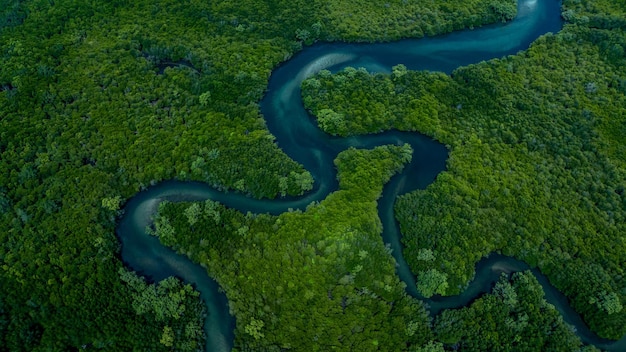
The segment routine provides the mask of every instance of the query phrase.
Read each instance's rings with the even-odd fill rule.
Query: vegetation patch
[[[623,261],[626,212],[624,155],[624,110],[626,95],[623,86],[626,58],[620,54],[626,37],[624,31],[568,26],[560,34],[540,37],[526,53],[459,68],[449,76],[440,73],[412,72],[398,65],[390,75],[370,74],[363,70],[347,69],[335,75],[323,72],[303,83],[303,102],[319,119],[319,125],[329,133],[343,135],[379,132],[390,128],[424,132],[451,147],[448,169],[430,187],[400,197],[395,208],[406,248],[404,254],[417,277],[418,288],[427,295],[439,292],[454,294],[461,292],[472,277],[476,262],[493,251],[513,256],[541,269],[560,291],[565,293],[593,330],[606,338],[620,339],[626,332],[626,311],[620,308],[626,300]],[[427,249],[438,253],[432,261],[419,260],[420,252]],[[332,107],[334,123],[326,123]]]

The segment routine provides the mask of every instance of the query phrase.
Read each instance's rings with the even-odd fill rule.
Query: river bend
[[[308,47],[280,66],[272,73],[266,94],[261,103],[261,110],[266,120],[268,128],[287,155],[304,166],[315,178],[314,190],[302,197],[271,200],[255,200],[240,194],[220,192],[205,184],[194,182],[166,181],[139,193],[126,204],[124,214],[117,227],[117,233],[122,243],[122,259],[127,266],[156,282],[173,275],[193,284],[200,293],[209,313],[204,326],[207,338],[206,351],[229,351],[233,345],[234,318],[230,315],[227,299],[203,267],[161,245],[158,239],[145,233],[145,228],[152,223],[152,217],[161,201],[197,201],[211,199],[242,212],[281,214],[289,209],[304,209],[313,201],[319,201],[338,188],[333,161],[337,154],[348,147],[371,148],[378,145],[409,143],[413,149],[413,160],[385,186],[378,208],[383,227],[383,240],[393,248],[392,253],[398,264],[398,275],[407,285],[407,293],[422,300],[415,287],[415,279],[402,255],[399,230],[393,212],[393,205],[397,196],[429,185],[445,167],[448,152],[444,146],[421,134],[394,131],[373,135],[345,138],[332,137],[320,131],[302,106],[300,86],[304,79],[326,68],[334,72],[348,66],[364,67],[371,72],[391,72],[391,66],[403,64],[412,70],[427,70],[451,73],[455,68],[515,53],[526,48],[541,35],[561,30],[560,3],[554,0],[518,0],[518,16],[510,23],[457,32],[436,37],[375,44],[351,44],[341,43],[319,44]],[[477,264],[475,278],[461,295],[449,297],[436,297],[426,301],[433,316],[443,309],[464,307],[481,294],[489,291],[501,272],[528,270],[528,265],[512,258],[493,254]],[[626,336],[617,342],[599,338],[589,330],[580,317],[568,304],[567,298],[554,288],[536,268],[534,272],[546,294],[546,299],[558,309],[566,322],[574,326],[582,341],[610,351],[626,351]]]

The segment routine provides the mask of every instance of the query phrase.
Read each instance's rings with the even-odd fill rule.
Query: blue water
[[[343,43],[321,44],[306,48],[274,71],[270,79],[266,95],[261,102],[261,109],[270,131],[286,154],[304,166],[315,178],[314,190],[302,197],[277,200],[254,200],[238,194],[220,192],[202,183],[170,181],[162,183],[136,195],[125,207],[125,213],[118,226],[118,235],[122,243],[122,260],[131,268],[157,282],[172,275],[194,284],[208,308],[209,313],[204,327],[207,338],[206,351],[230,351],[233,343],[234,318],[229,314],[228,302],[215,281],[208,277],[205,269],[160,244],[157,239],[146,234],[145,229],[161,200],[184,201],[212,199],[244,212],[280,214],[288,209],[303,209],[313,201],[319,201],[338,188],[333,160],[339,152],[349,147],[370,148],[378,145],[410,143],[414,151],[412,163],[385,186],[383,196],[379,201],[379,215],[383,224],[383,240],[391,246],[393,255],[398,264],[398,275],[407,285],[407,293],[421,299],[416,289],[414,278],[402,255],[399,230],[393,214],[393,206],[397,196],[429,185],[444,168],[448,153],[443,145],[423,135],[394,131],[376,135],[346,138],[333,137],[321,132],[303,108],[300,93],[300,84],[306,78],[325,68],[335,72],[347,66],[364,67],[371,72],[390,72],[393,65],[404,64],[410,69],[449,72],[458,67],[515,53],[526,48],[542,34],[559,31],[562,26],[559,1],[518,0],[518,15],[515,20],[505,25],[496,25],[437,37],[380,44],[349,44]],[[492,255],[478,264],[475,278],[463,294],[451,297],[439,297],[426,301],[433,315],[443,309],[465,306],[483,292],[488,292],[502,271],[510,272],[530,269],[527,265],[512,258],[496,255]],[[626,351],[626,336],[616,343],[599,338],[588,329],[578,314],[569,307],[567,299],[555,289],[540,272],[533,270],[546,292],[546,297],[562,314],[566,322],[575,326],[578,334],[584,342],[611,351]]]

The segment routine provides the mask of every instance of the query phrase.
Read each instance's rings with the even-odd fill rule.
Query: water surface
[[[321,44],[308,47],[275,70],[270,79],[267,92],[260,105],[270,131],[286,154],[304,166],[315,178],[314,190],[302,197],[273,200],[255,200],[239,194],[220,192],[203,183],[171,181],[164,182],[138,194],[125,206],[125,214],[118,227],[118,234],[122,243],[122,259],[130,268],[155,281],[174,275],[195,286],[207,306],[209,314],[204,327],[207,338],[206,351],[230,351],[233,343],[234,318],[229,314],[228,302],[215,281],[208,277],[203,267],[161,245],[157,239],[146,234],[145,229],[151,222],[151,218],[161,200],[184,201],[212,199],[244,212],[280,214],[290,209],[304,209],[313,201],[320,201],[338,188],[333,161],[338,153],[350,147],[371,148],[378,145],[410,143],[414,151],[412,162],[385,186],[378,208],[383,227],[383,240],[391,246],[393,255],[398,264],[398,275],[407,285],[407,292],[415,297],[421,298],[416,290],[414,277],[402,255],[399,229],[394,217],[393,206],[397,196],[429,185],[444,168],[448,153],[443,145],[421,134],[393,131],[375,135],[345,138],[332,137],[320,131],[302,106],[300,86],[304,79],[326,68],[334,72],[348,66],[364,67],[371,72],[390,72],[393,65],[402,64],[413,70],[429,70],[449,73],[458,67],[515,53],[526,48],[542,34],[559,31],[562,25],[560,17],[560,4],[553,0],[518,0],[518,15],[515,20],[505,25],[495,25],[436,37],[379,44],[349,44],[343,43]],[[502,271],[510,272],[530,269],[528,265],[515,259],[497,255],[492,255],[478,264],[475,279],[462,295],[450,297],[436,297],[426,301],[433,315],[444,309],[460,307],[468,304],[483,292],[488,292]],[[546,292],[546,298],[559,309],[565,321],[575,326],[582,340],[607,350],[626,351],[626,337],[611,346],[611,341],[600,339],[588,330],[578,314],[569,307],[567,299],[554,288],[540,272],[533,270]]]

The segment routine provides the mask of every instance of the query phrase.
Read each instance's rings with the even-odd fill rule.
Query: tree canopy
[[[626,332],[624,261],[626,225],[625,111],[626,101],[626,34],[622,28],[605,29],[575,23],[557,34],[546,35],[533,43],[530,49],[517,55],[459,68],[449,76],[439,73],[407,71],[403,66],[395,67],[390,75],[370,74],[363,70],[347,69],[335,75],[321,74],[303,82],[303,102],[319,119],[319,126],[329,133],[340,135],[374,133],[392,128],[427,133],[451,148],[448,167],[430,187],[400,197],[396,205],[396,214],[402,230],[405,257],[418,277],[418,288],[427,296],[436,293],[455,294],[461,292],[472,277],[477,261],[492,252],[513,256],[539,268],[565,294],[592,329],[607,338],[620,339]],[[341,125],[325,123],[325,111],[331,107],[335,116],[341,116]],[[432,250],[435,259],[427,261],[418,259],[423,250]],[[420,273],[428,279],[420,282]]]
[[[311,174],[284,154],[268,131],[258,107],[272,69],[305,46],[319,40],[384,41],[411,36],[433,35],[505,20],[513,16],[513,1],[476,0],[453,3],[446,1],[266,1],[137,1],[1,0],[0,5],[0,323],[0,350],[31,351],[92,349],[117,350],[195,350],[203,344],[199,323],[206,312],[190,287],[171,279],[151,284],[124,269],[114,225],[126,201],[139,191],[166,179],[194,180],[259,198],[301,195],[312,187]],[[624,127],[624,1],[564,1],[563,16],[572,24],[561,34],[541,39],[527,54],[457,70],[453,77],[395,69],[393,78],[361,76],[360,87],[370,89],[367,79],[374,79],[381,88],[407,86],[406,101],[394,101],[409,112],[378,122],[373,131],[365,124],[355,132],[371,132],[400,126],[428,133],[453,147],[450,168],[430,189],[403,197],[397,207],[409,258],[430,248],[434,260],[411,261],[415,273],[436,269],[449,285],[434,285],[433,292],[457,293],[471,276],[474,263],[487,252],[502,251],[540,267],[567,296],[596,332],[611,338],[624,333],[624,256]],[[408,149],[391,145],[371,151],[348,150],[337,159],[342,189],[304,212],[290,212],[277,217],[242,214],[209,201],[201,204],[166,204],[161,215],[160,239],[206,266],[227,293],[237,317],[236,348],[262,350],[351,348],[357,350],[442,350],[422,303],[406,296],[392,260],[379,235],[376,201],[383,183],[405,163]],[[344,103],[326,107],[331,126],[358,127]],[[397,108],[382,101],[359,110],[384,113]],[[303,313],[303,301],[313,310]]]

